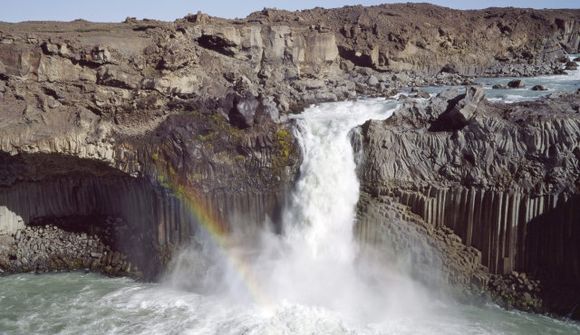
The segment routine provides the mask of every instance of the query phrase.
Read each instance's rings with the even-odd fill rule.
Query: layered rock
[[[477,11],[459,11],[427,4],[386,4],[372,7],[354,6],[331,10],[319,8],[307,11],[295,12],[268,10],[252,14],[249,18],[269,23],[288,21],[303,25],[313,25],[319,30],[336,32],[340,56],[355,64],[383,70],[413,70],[425,73],[448,72],[477,75],[482,73],[497,74],[529,75],[552,71],[550,63],[560,57],[562,48],[571,54],[577,50],[580,41],[578,11],[559,10],[541,11],[526,9],[505,9],[493,8]]]
[[[428,102],[408,102],[390,119],[384,122],[372,121],[363,126],[364,165],[361,173],[365,190],[376,196],[389,197],[406,206],[434,227],[450,227],[467,246],[472,246],[482,252],[481,262],[493,273],[506,274],[516,271],[527,272],[542,280],[546,287],[566,287],[569,294],[578,296],[579,239],[578,210],[580,187],[580,166],[578,153],[580,135],[579,92],[558,98],[508,105],[490,103],[484,99],[473,104],[479,88],[471,87],[464,96],[454,92],[445,92]],[[461,113],[462,106],[471,106],[468,113]]]

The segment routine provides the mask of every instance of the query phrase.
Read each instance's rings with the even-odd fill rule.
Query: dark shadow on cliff
[[[546,306],[551,311],[576,319],[580,319],[580,195],[576,194],[566,199],[559,199],[555,208],[531,220],[527,225],[527,236],[525,246],[526,252],[525,267],[526,271],[541,279],[543,286],[543,296]]]
[[[132,263],[138,266],[145,280],[156,279],[161,269],[160,251],[157,241],[157,220],[163,199],[163,192],[146,179],[132,177],[101,162],[64,156],[43,154],[22,154],[15,156],[0,153],[0,206],[6,206],[8,210],[21,217],[27,226],[38,226],[53,225],[70,232],[97,235],[113,250],[125,254]]]

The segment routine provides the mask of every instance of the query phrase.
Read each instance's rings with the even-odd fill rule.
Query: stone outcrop
[[[517,80],[513,80],[509,82],[508,81],[507,87],[510,88],[523,88],[525,87],[525,83],[521,80],[519,79],[515,79]]]
[[[578,283],[580,227],[579,223],[580,158],[578,154],[580,135],[579,92],[538,101],[506,105],[490,103],[484,99],[477,104],[469,120],[455,127],[442,128],[439,124],[442,118],[462,100],[469,104],[470,92],[475,92],[478,88],[467,88],[467,94],[444,92],[427,103],[419,101],[408,102],[387,121],[370,121],[363,126],[364,167],[361,174],[365,191],[378,197],[388,197],[406,206],[433,227],[447,227],[452,229],[468,247],[474,247],[482,253],[481,263],[493,273],[508,274],[514,271],[529,273],[542,281],[546,287],[566,287],[568,294],[580,297]],[[547,303],[552,303],[550,296],[543,296]],[[452,119],[445,118],[446,124],[453,124]],[[460,122],[465,119],[463,115],[456,115]]]
[[[532,87],[531,90],[536,91],[547,91],[548,89],[543,85],[536,85]]]

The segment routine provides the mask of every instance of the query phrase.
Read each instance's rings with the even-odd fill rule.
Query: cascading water
[[[339,314],[343,318],[359,321],[379,320],[386,315],[410,312],[417,314],[426,301],[419,302],[423,292],[409,279],[376,264],[372,266],[364,266],[363,260],[357,259],[357,247],[353,237],[353,226],[355,218],[355,209],[359,196],[359,183],[356,173],[356,164],[349,134],[352,129],[370,119],[384,119],[391,115],[397,105],[394,101],[371,100],[363,102],[354,102],[327,104],[313,107],[296,117],[296,137],[299,141],[303,158],[299,179],[289,205],[283,214],[283,232],[281,236],[264,231],[256,248],[244,243],[244,238],[233,238],[241,243],[225,250],[215,250],[209,256],[221,252],[228,256],[215,258],[210,262],[200,262],[200,252],[188,250],[182,255],[170,277],[171,283],[182,287],[192,282],[212,283],[209,292],[220,292],[229,298],[250,302],[259,294],[258,308],[276,309],[282,304],[320,307]],[[239,263],[243,263],[244,272],[241,277]],[[207,271],[208,263],[214,265]]]
[[[357,320],[378,317],[386,313],[392,299],[384,295],[396,290],[378,290],[377,282],[387,283],[388,277],[377,278],[379,271],[370,274],[356,266],[357,247],[353,239],[353,226],[355,218],[355,209],[359,196],[359,184],[349,133],[352,129],[369,119],[384,119],[391,115],[396,106],[394,102],[387,103],[379,100],[362,102],[339,103],[313,107],[296,118],[297,124],[296,136],[302,149],[303,160],[300,179],[293,194],[291,204],[286,210],[283,218],[284,234],[280,237],[266,236],[264,246],[255,266],[266,295],[276,303],[287,301],[309,306],[321,306]],[[415,301],[408,297],[418,291],[398,284],[397,293],[405,292],[409,294],[405,301]],[[402,302],[399,310],[404,310]],[[405,284],[412,285],[408,280]]]
[[[210,236],[198,235],[198,246],[184,251],[177,259],[174,269],[163,284],[136,283],[127,279],[110,279],[91,274],[19,275],[0,279],[0,333],[15,334],[51,333],[68,334],[370,334],[570,334],[580,333],[580,326],[526,313],[508,312],[495,307],[460,306],[452,302],[435,299],[406,275],[384,263],[365,264],[368,260],[358,257],[357,245],[353,240],[353,223],[359,188],[353,150],[348,136],[351,129],[369,119],[382,119],[388,117],[396,106],[394,101],[369,100],[328,104],[313,107],[296,117],[297,132],[304,158],[299,181],[283,217],[284,224],[282,235],[264,231],[258,236],[235,235],[226,243],[216,244]]]

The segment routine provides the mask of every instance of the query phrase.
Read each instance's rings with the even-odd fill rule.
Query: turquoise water
[[[160,284],[144,284],[125,279],[112,279],[93,274],[66,273],[42,275],[25,274],[0,278],[0,333],[5,334],[547,334],[580,334],[580,325],[525,313],[505,311],[493,306],[480,307],[455,305],[451,303],[434,304],[427,315],[413,316],[384,316],[387,321],[362,325],[345,320],[329,311],[319,308],[288,303],[268,308],[252,304],[237,304],[224,297],[200,295],[192,292],[179,290]]]
[[[476,78],[475,83],[483,86],[486,90],[486,96],[491,101],[504,101],[509,103],[514,102],[530,100],[534,100],[557,92],[573,92],[580,89],[580,63],[576,62],[579,66],[579,70],[571,71],[567,71],[568,75],[556,75],[522,78],[511,77],[493,78]],[[510,81],[515,79],[520,79],[525,83],[525,87],[520,89],[492,89],[493,85],[500,84],[506,85]],[[423,88],[426,92],[434,94],[438,93],[448,88],[448,86],[443,87],[429,87]],[[536,85],[542,85],[546,87],[547,91],[534,91],[530,89]],[[580,55],[570,55],[571,60]]]

